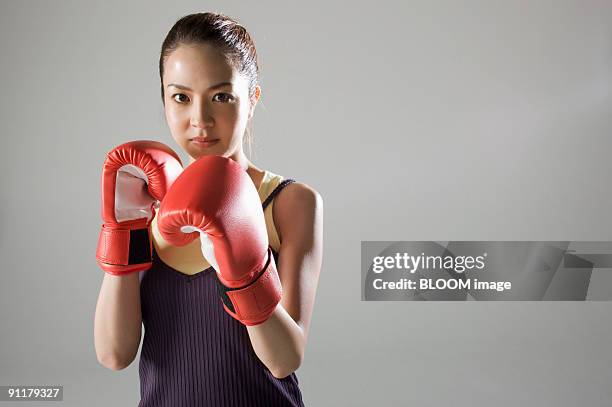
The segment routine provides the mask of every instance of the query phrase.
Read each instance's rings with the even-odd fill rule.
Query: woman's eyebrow
[[[214,89],[226,86],[232,86],[232,82],[222,82],[217,84],[210,87],[209,89]],[[172,83],[167,85],[168,88],[172,86],[179,89],[191,91],[191,90],[193,90],[186,86]]]

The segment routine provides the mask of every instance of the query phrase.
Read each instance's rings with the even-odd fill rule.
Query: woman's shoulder
[[[269,170],[261,170],[261,180],[259,188],[260,195],[265,198],[281,185],[285,181],[286,185],[282,185],[282,189],[275,198],[275,205],[288,206],[290,207],[299,202],[303,204],[308,203],[315,204],[317,200],[321,200],[320,194],[312,187],[304,183],[295,180],[291,178],[287,178]]]
[[[286,186],[283,190],[284,190],[283,194],[279,194],[277,201],[277,205],[281,200],[285,204],[290,206],[298,204],[308,204],[308,206],[312,206],[322,199],[318,191],[306,183],[295,181]]]
[[[313,225],[322,217],[323,201],[319,192],[308,184],[296,181],[285,186],[282,191],[275,197],[274,214],[274,220],[278,230],[281,240],[294,230],[298,231],[308,229]]]

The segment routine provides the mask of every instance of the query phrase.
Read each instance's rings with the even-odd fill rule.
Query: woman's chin
[[[186,151],[190,157],[194,159],[194,160],[199,158],[201,157],[215,155],[223,155],[223,153],[222,149],[216,148],[208,148],[204,149],[196,148],[190,148],[186,150]]]

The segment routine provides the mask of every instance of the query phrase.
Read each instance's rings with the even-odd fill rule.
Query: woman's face
[[[215,47],[209,44],[180,45],[167,57],[164,63],[163,83],[164,89],[164,109],[167,122],[173,138],[186,153],[194,159],[207,155],[216,155],[237,159],[242,153],[242,141],[248,120],[252,115],[259,93],[257,88],[257,96],[250,100],[248,93],[248,80],[235,69]]]

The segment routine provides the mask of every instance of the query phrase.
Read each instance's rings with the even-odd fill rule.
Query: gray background
[[[0,384],[64,384],[64,406],[136,405],[139,398],[137,362],[119,373],[98,366],[93,347],[93,313],[102,276],[94,257],[99,228],[99,175],[105,151],[124,141],[143,138],[164,141],[176,149],[165,124],[159,94],[157,59],[163,38],[176,19],[190,12],[216,10],[237,18],[251,31],[258,47],[263,95],[255,118],[255,164],[307,183],[321,192],[325,205],[325,246],[324,261],[305,361],[297,372],[306,403],[311,406],[486,406],[605,406],[612,395],[610,302],[475,303],[360,302],[360,240],[612,240],[612,195],[609,181],[612,119],[612,1],[508,1],[312,2],[161,2],[4,1],[0,3],[1,110],[0,305]]]

